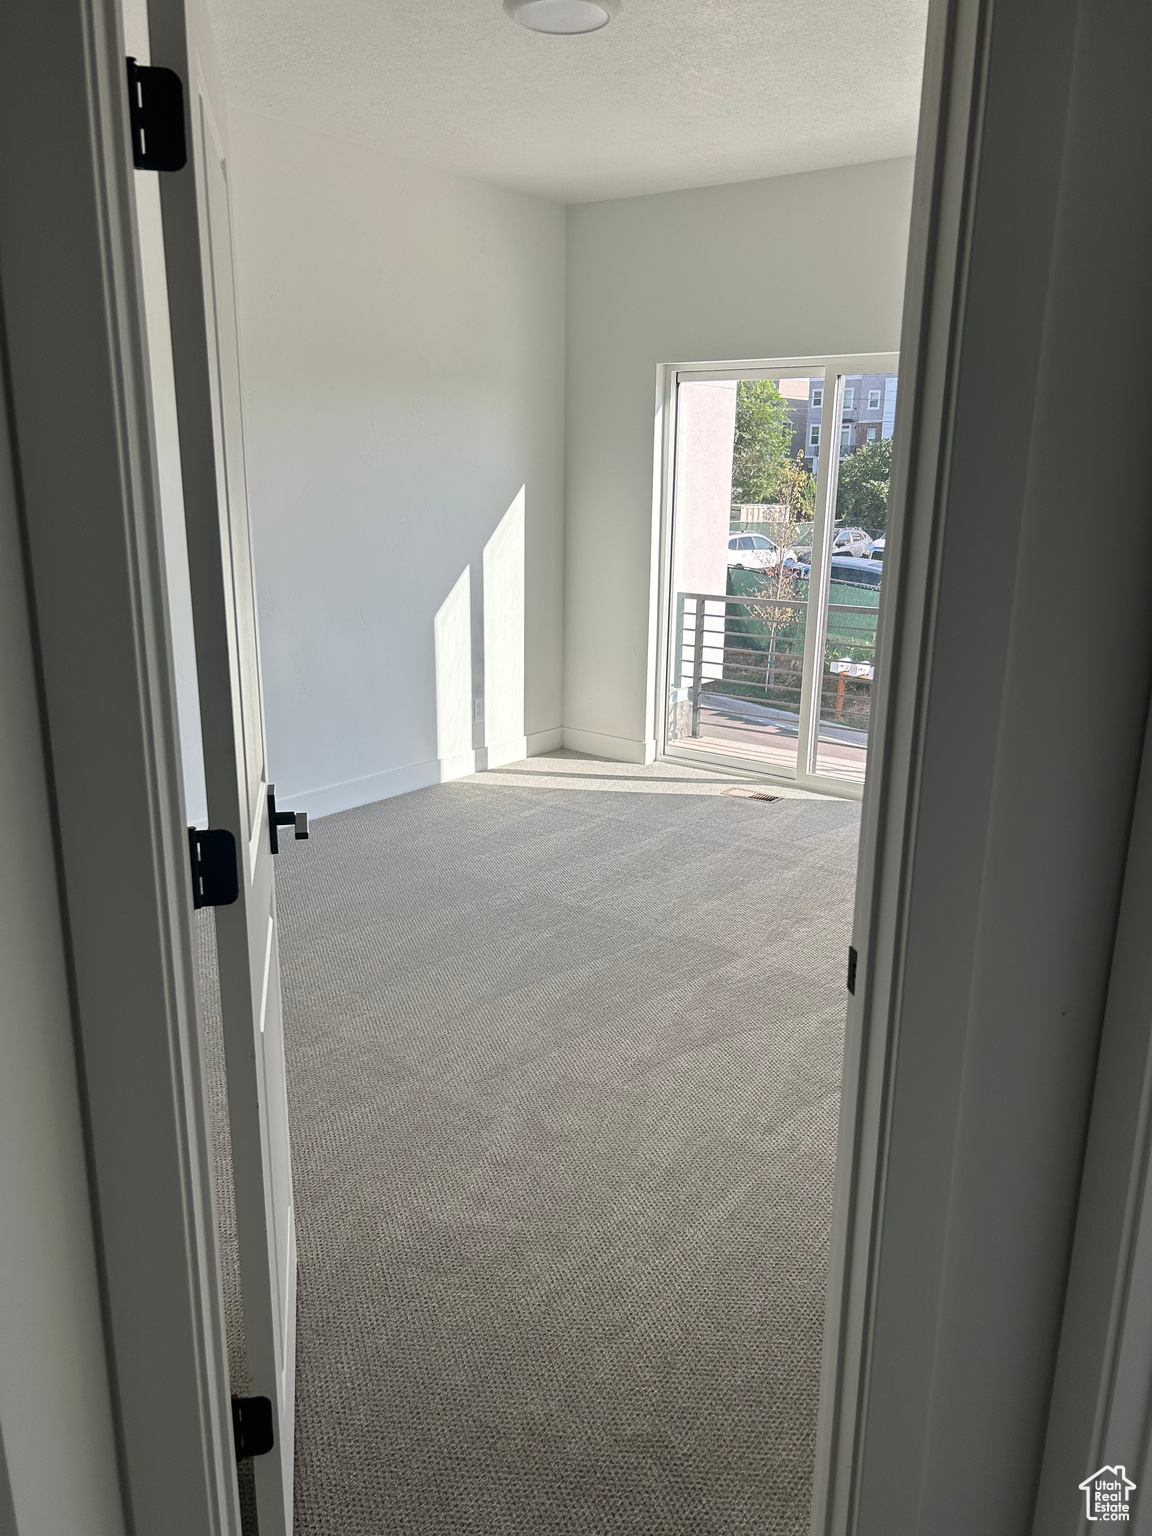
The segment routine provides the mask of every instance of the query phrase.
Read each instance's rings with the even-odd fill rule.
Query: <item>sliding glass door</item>
[[[671,485],[666,488],[667,550],[664,748],[669,755],[742,766],[816,787],[849,791],[863,784],[885,543],[885,524],[898,377],[895,355],[882,355],[727,370],[679,369],[672,383]]]

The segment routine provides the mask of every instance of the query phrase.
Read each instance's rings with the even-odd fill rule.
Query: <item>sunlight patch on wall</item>
[[[525,757],[525,489],[523,485],[484,547],[483,560],[484,708],[488,767]]]
[[[442,780],[458,777],[474,772],[475,760],[472,744],[472,660],[471,567],[466,567],[434,617],[434,635],[436,690],[437,752],[441,765]]]

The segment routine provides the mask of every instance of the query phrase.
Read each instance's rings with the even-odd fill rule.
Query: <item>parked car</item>
[[[884,556],[885,546],[885,535],[881,534],[880,537],[870,542],[868,550],[868,557],[875,560],[882,560]]]
[[[830,553],[832,557],[841,555],[857,557],[867,557],[872,541],[866,531],[858,527],[835,530]],[[811,563],[812,545],[806,543],[792,546],[785,550],[781,562],[785,569],[800,575],[799,566]]]
[[[761,570],[774,569],[780,561],[778,546],[764,535],[743,533],[731,536],[728,543],[728,567],[738,570]]]
[[[849,555],[855,557],[863,557],[867,556],[871,540],[867,532],[859,528],[843,528],[836,530],[832,543],[832,555]]]
[[[838,583],[871,588],[878,588],[881,584],[883,575],[882,562],[859,556],[834,555],[831,560],[831,580]]]
[[[837,555],[830,558],[830,579],[836,583],[861,586],[875,589],[881,585],[883,573],[882,561],[873,561],[867,558],[843,555]],[[810,563],[798,561],[791,569],[793,574],[803,579],[809,579],[811,572]]]

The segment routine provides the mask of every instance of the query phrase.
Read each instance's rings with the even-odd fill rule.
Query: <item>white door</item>
[[[261,1536],[290,1536],[292,1526],[296,1262],[268,783],[255,598],[246,490],[228,173],[222,96],[214,75],[211,39],[202,0],[154,0],[149,9],[153,63],[174,69],[186,84],[189,162],[182,171],[160,174],[164,235],[198,672],[209,825],[230,830],[237,842],[240,893],[236,903],[215,908],[246,1351],[251,1395],[271,1400],[275,1446],[253,1460]]]

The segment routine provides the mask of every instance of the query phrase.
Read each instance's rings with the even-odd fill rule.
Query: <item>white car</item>
[[[775,568],[780,558],[777,545],[764,535],[743,533],[731,536],[728,542],[728,567],[739,570],[766,570]]]
[[[866,530],[857,528],[848,528],[835,531],[828,557],[842,556],[867,557],[875,546]],[[813,549],[810,543],[790,547],[785,551],[781,561],[787,570],[809,565]],[[883,537],[878,542],[878,553],[875,558],[883,558]],[[733,563],[730,555],[729,564]]]
[[[856,557],[863,557],[867,555],[871,541],[869,534],[861,528],[842,528],[836,531],[832,544],[831,555],[850,555]]]
[[[868,554],[869,558],[877,560],[883,560],[885,549],[885,534],[869,543]]]

